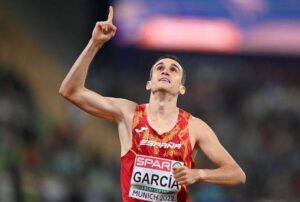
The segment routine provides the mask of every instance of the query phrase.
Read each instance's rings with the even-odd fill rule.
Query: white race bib
[[[166,159],[142,155],[136,155],[131,181],[131,186],[129,195],[130,197],[144,200],[149,201],[156,201],[165,202],[169,201],[176,202],[177,200],[177,195],[181,188],[181,187],[175,180],[172,173],[172,168],[175,166],[183,166],[184,164],[183,162]]]

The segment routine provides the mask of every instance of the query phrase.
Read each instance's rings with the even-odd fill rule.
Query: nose
[[[160,73],[163,75],[165,75],[169,76],[169,72],[167,68],[166,68]]]

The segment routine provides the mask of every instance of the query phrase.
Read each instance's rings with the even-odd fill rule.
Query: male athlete
[[[206,123],[177,107],[177,95],[185,93],[184,81],[185,77],[184,69],[176,58],[169,56],[159,59],[152,67],[150,71],[150,79],[146,85],[146,89],[150,91],[150,98],[149,103],[140,105],[125,99],[105,97],[85,88],[85,82],[89,66],[96,53],[105,43],[115,35],[117,28],[112,24],[114,8],[110,7],[107,21],[96,22],[90,41],[74,64],[62,83],[58,92],[65,98],[83,110],[97,117],[112,120],[117,123],[121,148],[121,178],[122,198],[124,202],[147,201],[173,201],[184,202],[188,201],[187,192],[187,186],[197,182],[211,183],[225,185],[233,185],[245,183],[246,178],[245,174],[228,152],[222,146],[214,133]],[[197,149],[202,151],[217,167],[216,169],[197,169],[193,167],[192,152]]]

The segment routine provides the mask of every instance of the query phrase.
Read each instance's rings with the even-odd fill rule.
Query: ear
[[[146,86],[146,90],[150,90],[151,88],[151,81],[147,81]]]
[[[186,91],[186,90],[185,86],[181,85],[180,84],[179,93],[182,95],[184,95]]]

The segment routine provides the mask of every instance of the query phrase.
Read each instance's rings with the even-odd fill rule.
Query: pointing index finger
[[[111,23],[112,23],[113,17],[113,7],[111,6],[109,6],[109,12],[107,21]]]

